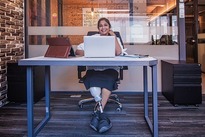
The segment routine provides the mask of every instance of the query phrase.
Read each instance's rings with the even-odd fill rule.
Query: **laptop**
[[[84,55],[85,57],[102,58],[110,58],[115,57],[115,37],[113,36],[84,36]]]
[[[52,38],[47,38],[47,43],[48,41],[49,46],[44,56],[47,57],[65,58],[66,58],[70,55],[72,48],[72,47],[70,43],[70,41],[68,37],[50,37]]]

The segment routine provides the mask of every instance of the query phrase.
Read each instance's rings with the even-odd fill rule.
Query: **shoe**
[[[98,127],[98,131],[99,133],[103,133],[109,130],[110,128],[111,130],[112,124],[109,118],[107,117],[105,117],[107,116],[103,113],[100,114],[100,119]]]
[[[90,126],[93,130],[98,131],[98,127],[100,118],[100,113],[98,110],[97,112],[93,112],[91,122],[90,121]]]

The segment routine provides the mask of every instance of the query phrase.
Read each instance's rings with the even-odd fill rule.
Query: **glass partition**
[[[176,6],[176,0],[39,0],[30,0],[29,3],[29,26],[28,30],[29,34],[29,44],[33,45],[38,44],[46,44],[46,37],[59,36],[68,36],[70,39],[72,44],[76,45],[83,42],[83,35],[86,35],[88,30],[97,30],[97,22],[99,18],[104,17],[108,18],[111,23],[113,31],[119,31],[122,37],[124,44],[135,45],[172,45],[177,44],[178,29],[177,28],[177,16],[174,10]]]

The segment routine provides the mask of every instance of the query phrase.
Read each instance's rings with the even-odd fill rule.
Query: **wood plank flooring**
[[[116,111],[117,105],[115,104],[108,104],[105,112],[109,117],[113,124],[112,128],[108,133],[100,134],[92,130],[89,126],[91,115],[93,109],[94,103],[86,104],[82,110],[78,106],[78,102],[80,99],[89,97],[89,93],[60,93],[51,93],[51,112],[52,116],[50,120],[40,133],[39,132],[38,137],[85,137],[89,136],[94,137],[102,136],[111,137],[151,137],[151,134],[145,121],[143,116],[144,112],[143,95],[130,93],[131,94],[119,94],[120,100],[123,105],[123,110],[120,112]],[[159,111],[159,137],[205,137],[205,95],[203,95],[203,103],[198,106],[200,107],[192,106],[181,106],[175,107],[172,105],[160,94],[158,97]],[[22,137],[26,136],[27,132],[27,127],[26,104],[10,103],[0,109],[0,137]],[[45,109],[44,106],[44,98],[35,104],[35,125],[43,118]],[[74,94],[79,94],[83,96],[79,97],[70,97]],[[151,104],[150,106],[150,113],[151,111]],[[151,97],[149,101],[151,102]]]

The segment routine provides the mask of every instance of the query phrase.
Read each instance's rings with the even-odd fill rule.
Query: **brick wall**
[[[8,89],[7,82],[7,76],[6,78],[7,72],[7,63],[10,62],[16,62],[20,59],[24,57],[23,32],[23,0],[0,0],[0,106],[2,106],[6,103],[7,99],[7,87]]]

